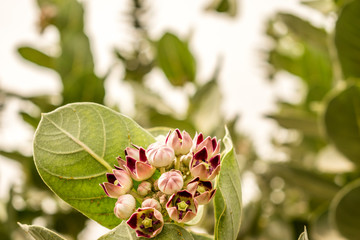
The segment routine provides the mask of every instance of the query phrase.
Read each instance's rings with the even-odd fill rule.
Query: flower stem
[[[162,174],[165,173],[165,167],[161,167],[160,170],[161,175]]]
[[[143,201],[143,197],[142,197],[137,193],[135,189],[132,189],[130,193],[128,194],[130,194],[141,204]]]
[[[178,170],[180,169],[180,159],[181,158],[177,157],[175,159],[175,169]]]

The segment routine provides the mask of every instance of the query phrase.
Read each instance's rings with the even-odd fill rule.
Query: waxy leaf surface
[[[34,160],[39,173],[44,181],[58,196],[88,217],[109,228],[117,226],[121,221],[112,213],[116,200],[106,196],[99,184],[106,181],[106,172],[111,172],[113,165],[117,163],[116,156],[124,157],[124,149],[133,144],[145,147],[155,141],[152,135],[142,128],[131,119],[108,108],[94,103],[78,103],[67,105],[47,114],[43,114],[41,121],[36,131],[34,141]]]
[[[215,239],[222,239],[226,240],[231,239],[236,239],[240,229],[242,206],[241,181],[240,170],[232,144],[228,130],[226,128],[226,135],[223,140],[226,148],[221,161],[221,170],[219,175],[217,178],[216,186],[217,190],[214,200],[215,214],[215,227],[214,231]]]
[[[66,239],[62,237],[56,233],[46,228],[40,226],[21,224],[19,222],[19,226],[28,234],[34,239],[37,240],[64,240]]]
[[[174,224],[165,224],[161,233],[153,238],[150,239],[155,240],[164,240],[175,239],[190,240],[194,240],[193,236],[185,229],[184,228]],[[99,238],[99,240],[129,240],[142,239],[144,240],[148,238],[140,238],[136,237],[136,235],[135,231],[128,226],[125,222],[122,222],[121,224],[108,233]]]

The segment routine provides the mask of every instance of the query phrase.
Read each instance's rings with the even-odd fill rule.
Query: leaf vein
[[[102,158],[99,156],[83,142],[76,138],[71,134],[64,129],[48,118],[46,119],[51,123],[57,128],[61,131],[73,141],[80,146],[96,160],[102,165],[110,172],[112,171],[112,169],[110,165]],[[43,116],[46,117],[46,116],[47,115]]]

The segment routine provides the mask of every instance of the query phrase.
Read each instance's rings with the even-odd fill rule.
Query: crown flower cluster
[[[115,166],[112,173],[107,173],[106,176],[108,181],[100,184],[108,197],[117,199],[114,208],[115,216],[126,221],[129,226],[134,229],[138,237],[152,238],[161,232],[165,222],[187,223],[197,215],[198,206],[209,203],[214,196],[216,191],[213,187],[212,180],[220,173],[220,141],[210,137],[205,138],[201,132],[192,139],[188,132],[177,129],[169,132],[164,142],[156,142],[149,145],[146,149],[140,146],[126,147],[124,157],[117,157],[119,166]],[[137,203],[140,207],[136,209]]]

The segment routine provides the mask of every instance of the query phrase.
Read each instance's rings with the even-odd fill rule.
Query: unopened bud
[[[119,218],[124,220],[129,218],[135,210],[136,204],[135,198],[131,195],[130,194],[126,194],[119,197],[115,205],[114,212],[115,215]]]
[[[144,200],[141,206],[142,208],[149,207],[154,208],[159,211],[161,211],[161,207],[160,203],[156,200],[152,198],[147,198],[149,199]]]
[[[183,178],[180,171],[176,170],[171,170],[171,171],[163,173],[158,180],[158,186],[161,192],[166,193],[164,194],[170,195],[176,193],[176,192],[181,190],[183,186]]]
[[[170,131],[165,142],[166,144],[174,149],[176,155],[183,155],[188,154],[190,150],[192,147],[193,143],[192,139],[189,134],[185,131],[184,131],[181,133],[179,129],[177,129],[171,133]]]
[[[144,181],[140,183],[137,189],[137,193],[142,196],[146,196],[147,194],[151,192],[151,190],[152,184],[150,182]]]
[[[167,167],[171,165],[174,161],[175,157],[175,154],[173,149],[164,144],[156,143],[152,143],[148,148],[146,152],[148,159],[149,162],[152,166],[160,168],[161,167]]]

